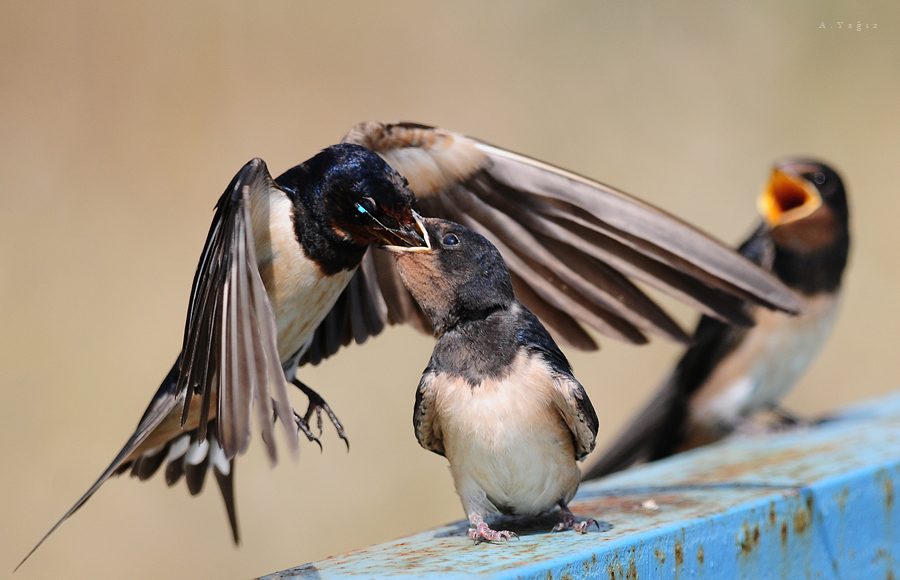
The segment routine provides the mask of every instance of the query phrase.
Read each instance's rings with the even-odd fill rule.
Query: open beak
[[[379,247],[394,252],[427,252],[431,250],[431,245],[429,237],[419,215],[414,211],[412,211],[413,221],[411,224],[401,224],[398,229],[388,228],[382,230],[372,231],[378,236],[382,243]]]
[[[778,226],[804,218],[808,216],[821,206],[822,200],[815,186],[805,179],[787,171],[788,168],[775,167],[769,181],[758,199],[758,207],[761,214],[772,227]]]

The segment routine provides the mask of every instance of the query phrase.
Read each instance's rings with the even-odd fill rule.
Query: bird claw
[[[600,528],[598,521],[592,518],[580,521],[573,518],[571,521],[565,519],[556,525],[551,532],[559,532],[571,529],[581,534],[586,533],[590,526],[595,525],[599,532]]]
[[[562,519],[551,531],[551,533],[571,529],[581,534],[586,533],[590,526],[594,524],[599,532],[600,530],[599,522],[593,518],[589,518],[585,520],[578,520],[571,511],[564,503],[560,503],[562,515]]]
[[[307,437],[309,441],[315,442],[319,447],[321,452],[323,448],[321,441],[312,431],[309,426],[307,417],[301,417],[295,410],[293,413],[295,422],[299,431],[303,433]],[[321,434],[321,427],[320,429],[320,436]]]
[[[504,530],[500,531],[492,530],[486,523],[482,522],[475,527],[468,530],[468,536],[474,540],[476,544],[481,540],[489,541],[506,540],[508,541],[512,538],[518,538],[518,535],[513,532]]]
[[[315,441],[321,447],[321,443],[319,439],[323,433],[323,413],[327,416],[335,428],[338,436],[344,441],[349,452],[349,441],[347,437],[343,426],[341,422],[323,398],[313,390],[295,378],[292,382],[296,386],[308,397],[309,405],[306,412],[303,417],[295,412],[295,420],[300,431],[304,433],[310,441]],[[316,418],[316,424],[318,431],[317,437],[310,428],[309,423],[314,414]]]

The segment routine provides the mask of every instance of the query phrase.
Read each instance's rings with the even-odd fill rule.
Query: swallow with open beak
[[[777,164],[757,203],[764,220],[738,251],[771,272],[804,299],[800,315],[791,316],[752,306],[748,310],[756,325],[751,328],[739,327],[705,316],[698,322],[693,345],[687,350],[650,403],[634,419],[600,459],[585,474],[587,480],[620,470],[634,463],[655,460],[723,438],[745,424],[755,414],[768,409],[791,421],[776,405],[812,364],[828,337],[835,319],[849,247],[848,206],[844,186],[838,174],[825,164],[807,160],[792,160]]]
[[[419,124],[367,122],[354,127],[340,143],[272,180],[262,160],[253,160],[238,173],[218,203],[192,286],[182,351],[128,442],[99,479],[38,545],[90,497],[110,476],[128,471],[143,481],[163,468],[169,485],[184,478],[192,494],[200,493],[207,471],[213,471],[224,497],[235,541],[239,540],[233,496],[234,458],[248,448],[254,411],[271,459],[275,462],[274,418],[283,423],[292,453],[298,449],[299,431],[314,440],[308,421],[325,413],[343,438],[343,428],[325,401],[295,377],[297,366],[321,362],[352,342],[361,343],[391,324],[404,322],[431,333],[431,322],[404,287],[388,253],[366,251],[369,245],[423,247],[422,231],[411,208],[415,191],[419,213],[456,220],[489,237],[507,258],[518,297],[542,319],[559,340],[584,350],[598,347],[584,326],[632,343],[645,343],[648,332],[687,343],[689,337],[630,277],[656,287],[707,314],[737,324],[748,324],[743,301],[792,312],[800,305],[792,291],[750,261],[678,219],[601,183],[461,134]],[[292,411],[285,383],[291,382],[309,397],[309,407],[303,417]]]
[[[432,322],[437,342],[417,389],[414,413],[415,436],[423,448],[447,457],[456,489],[471,525],[469,534],[475,541],[509,539],[513,532],[492,529],[485,519],[494,514],[534,516],[559,508],[562,520],[553,530],[574,529],[583,533],[595,520],[578,521],[567,506],[581,481],[577,462],[594,449],[598,419],[583,386],[574,378],[568,361],[536,316],[516,299],[508,269],[496,248],[486,238],[453,222],[428,218],[424,222],[431,250],[393,248],[402,282]]]

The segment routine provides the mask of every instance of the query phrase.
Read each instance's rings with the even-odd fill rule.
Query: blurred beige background
[[[6,575],[50,526],[85,491],[125,442],[178,350],[192,277],[217,197],[244,162],[260,155],[276,175],[338,140],[351,125],[368,119],[411,120],[452,128],[602,180],[656,203],[733,244],[745,236],[756,221],[755,198],[775,158],[802,153],[833,162],[851,189],[853,239],[846,299],[832,342],[787,404],[801,414],[816,413],[900,387],[898,261],[900,234],[900,6],[895,2],[796,2],[784,7],[750,8],[707,2],[657,9],[644,2],[573,3],[268,2],[34,2],[3,0],[0,4],[0,429],[0,534],[0,575]],[[269,469],[258,441],[237,468],[237,499],[244,544],[234,550],[215,485],[193,500],[183,485],[169,490],[159,476],[144,484],[127,478],[111,481],[18,572],[17,577],[249,578],[462,518],[444,459],[418,448],[410,425],[414,391],[433,342],[406,329],[396,329],[300,375],[330,402],[349,429],[351,453],[328,430],[323,454],[305,444],[299,461]],[[602,420],[601,448],[654,389],[679,349],[658,340],[643,349],[604,341],[600,354],[568,353]],[[691,312],[676,310],[690,324]]]

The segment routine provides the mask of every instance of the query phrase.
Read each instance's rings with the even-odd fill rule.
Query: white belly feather
[[[766,406],[776,402],[799,380],[820,351],[830,332],[837,310],[837,298],[833,296],[810,298],[803,313],[793,316],[760,308],[756,317],[757,324],[750,329],[741,345],[720,363],[694,397],[692,421],[708,425],[725,420],[731,422],[760,410]]]
[[[571,432],[549,398],[553,386],[546,384],[548,374],[535,359],[520,354],[509,376],[525,379],[514,382],[508,378],[486,381],[474,389],[464,380],[452,379],[441,386],[436,401],[445,451],[457,489],[467,513],[475,511],[485,514],[502,510],[524,515],[537,515],[554,507],[559,500],[569,501],[577,489],[581,473],[576,464]]]
[[[278,336],[278,348],[282,363],[309,343],[315,330],[331,309],[355,272],[355,268],[325,277],[315,262],[307,257],[298,243],[291,217],[293,210],[291,201],[280,191],[272,190],[272,194],[265,199],[254,200],[252,213],[257,255],[261,275],[276,317]],[[260,235],[260,228],[268,227],[268,236]]]

